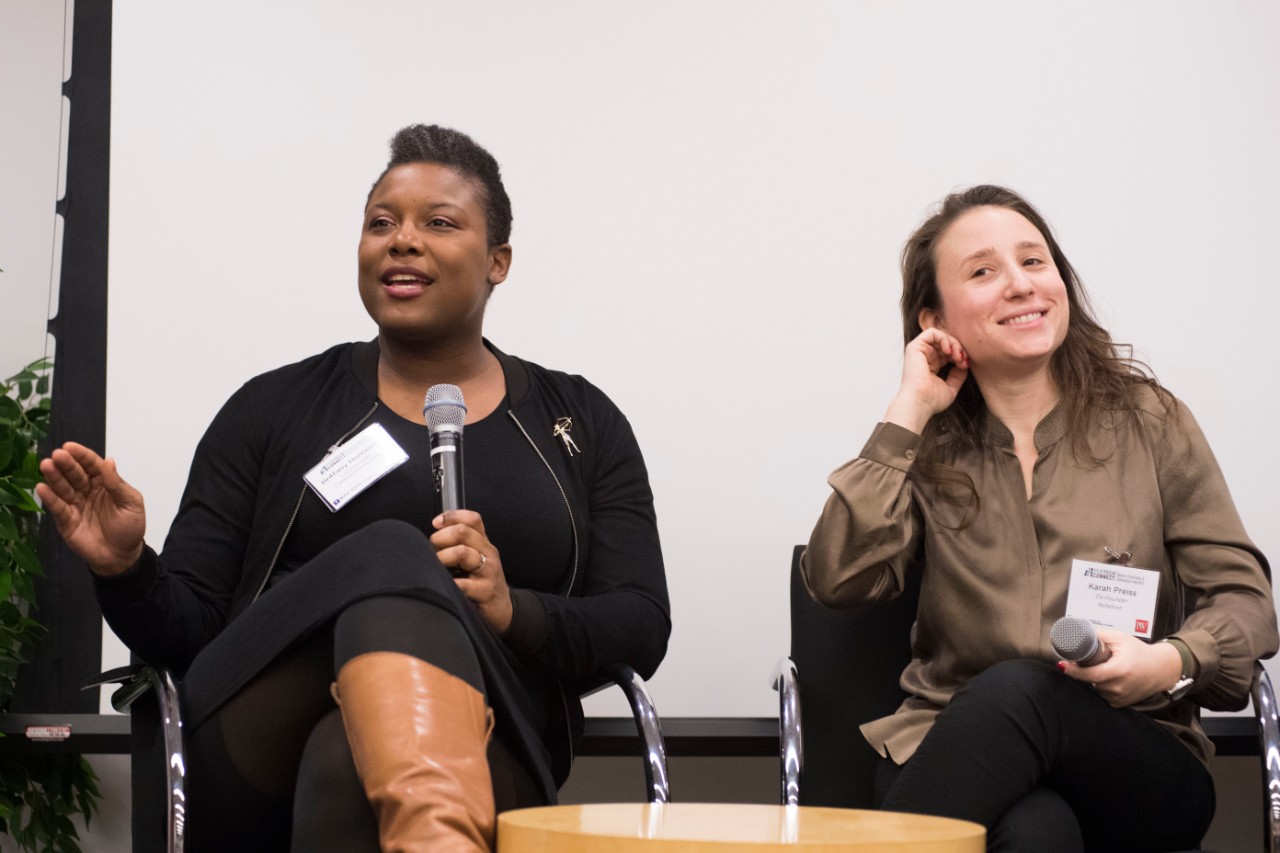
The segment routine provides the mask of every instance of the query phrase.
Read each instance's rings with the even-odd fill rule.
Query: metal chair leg
[[[1256,663],[1254,681],[1251,686],[1251,696],[1258,725],[1259,742],[1264,788],[1263,802],[1264,820],[1264,849],[1270,853],[1280,853],[1280,712],[1277,708],[1275,693],[1270,679],[1262,665]]]
[[[803,768],[803,740],[801,724],[801,708],[798,673],[794,662],[788,657],[783,657],[778,662],[773,675],[773,688],[779,692],[779,741],[781,772],[782,804],[790,806],[799,805],[799,793]]]
[[[646,788],[649,803],[670,803],[669,783],[665,745],[657,712],[643,681],[634,670],[628,666],[619,664],[607,668],[606,675],[623,690],[631,707],[638,733],[644,743]]]
[[[166,777],[167,853],[183,853],[185,841],[186,798],[185,789],[185,755],[183,747],[181,714],[176,682],[168,670],[145,665],[134,665],[103,672],[89,687],[112,683],[121,685],[111,696],[112,707],[122,713],[127,712],[134,702],[149,691],[153,692],[158,702],[162,741],[165,755]]]

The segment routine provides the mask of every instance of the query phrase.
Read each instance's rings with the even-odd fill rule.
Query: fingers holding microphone
[[[1181,671],[1181,661],[1177,651],[1165,643],[1148,643],[1134,636],[1109,628],[1096,628],[1086,620],[1065,616],[1055,624],[1051,632],[1051,641],[1059,655],[1065,659],[1058,666],[1067,676],[1090,685],[1110,705],[1117,708],[1129,707],[1164,691],[1176,681]]]
[[[455,585],[474,604],[482,617],[499,633],[505,632],[510,625],[512,614],[511,598],[498,550],[487,537],[482,517],[472,510],[451,510],[436,517],[432,522],[435,531],[429,538],[441,563],[455,572]]]

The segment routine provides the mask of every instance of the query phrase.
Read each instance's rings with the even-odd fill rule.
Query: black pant
[[[1168,731],[1136,710],[1112,708],[1087,685],[1064,675],[1047,662],[1020,660],[998,664],[977,677],[951,699],[912,758],[900,768],[886,759],[877,777],[877,795],[883,809],[967,819],[988,827],[988,850],[1029,851],[1166,851],[1196,848],[1212,820],[1215,804],[1212,778],[1202,763]]]
[[[471,684],[485,695],[499,722],[488,750],[498,810],[554,802],[545,782],[545,752],[536,738],[546,721],[534,676],[517,666],[459,593],[422,533],[401,522],[378,522],[339,541],[271,590],[229,626],[197,658],[181,684],[188,727],[185,737],[188,762],[187,850],[288,851],[377,852],[376,823],[356,774],[339,712],[328,690],[339,669],[354,656],[386,650],[416,656]]]

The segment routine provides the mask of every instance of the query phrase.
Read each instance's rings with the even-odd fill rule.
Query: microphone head
[[[1051,629],[1050,639],[1055,650],[1062,659],[1076,663],[1088,660],[1098,653],[1100,645],[1095,628],[1089,620],[1078,617],[1065,616],[1055,622]]]
[[[437,384],[430,387],[426,394],[423,411],[429,430],[433,433],[441,429],[448,429],[459,432],[462,430],[467,409],[460,388],[451,384]]]

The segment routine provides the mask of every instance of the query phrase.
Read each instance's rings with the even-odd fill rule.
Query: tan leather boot
[[[481,693],[462,680],[415,657],[391,652],[375,652],[354,657],[338,672],[336,693],[355,764],[378,821],[381,847],[384,853],[490,850],[494,840],[495,808],[486,749],[492,730],[492,716]]]

